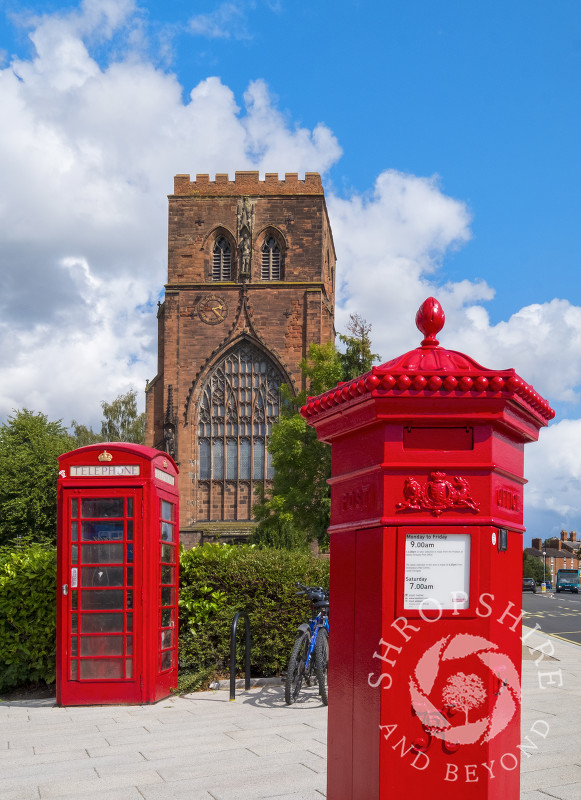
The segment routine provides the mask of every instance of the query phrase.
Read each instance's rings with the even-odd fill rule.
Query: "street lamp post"
[[[546,585],[546,551],[543,551],[544,563],[544,572],[543,581]]]

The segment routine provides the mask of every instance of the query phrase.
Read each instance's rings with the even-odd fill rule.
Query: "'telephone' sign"
[[[140,465],[87,465],[85,466],[70,466],[70,477],[111,477],[140,476]]]

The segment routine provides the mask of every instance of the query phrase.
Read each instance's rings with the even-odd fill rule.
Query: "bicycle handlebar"
[[[322,607],[324,603],[328,605],[328,592],[322,587],[309,587],[297,581],[296,586],[300,588],[300,591],[296,592],[296,596],[306,595],[311,602],[318,607]]]

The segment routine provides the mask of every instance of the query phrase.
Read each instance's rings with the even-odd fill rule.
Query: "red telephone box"
[[[177,466],[169,455],[144,446],[124,443],[98,443],[63,454],[59,459],[57,555],[57,701],[58,705],[136,704],[153,702],[167,696],[177,684],[178,592],[178,540],[179,536]]]
[[[439,302],[430,297],[419,310],[415,321],[425,337],[420,347],[310,401],[301,411],[321,440],[332,444],[331,511],[331,603],[333,618],[330,640],[328,735],[328,800],[378,800],[425,796],[437,800],[519,800],[520,745],[521,602],[524,444],[533,440],[554,415],[547,402],[511,370],[489,371],[464,354],[439,348],[436,335],[445,322]]]

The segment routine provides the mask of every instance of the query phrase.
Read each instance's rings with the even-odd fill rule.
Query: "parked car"
[[[536,594],[536,586],[535,582],[533,578],[523,578],[523,591],[529,590]]]

